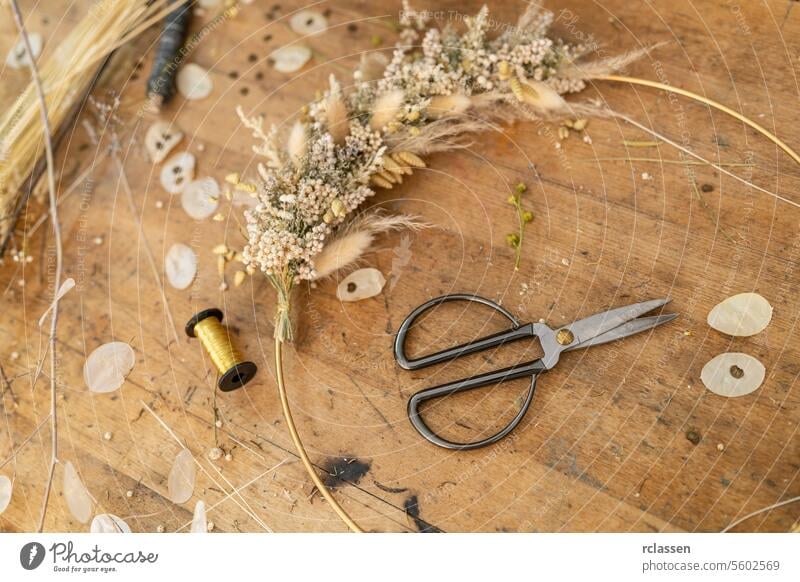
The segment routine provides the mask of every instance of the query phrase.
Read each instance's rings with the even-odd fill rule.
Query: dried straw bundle
[[[99,0],[88,11],[85,17],[51,53],[38,69],[45,94],[52,132],[56,135],[71,115],[91,84],[104,60],[116,49],[184,3],[179,1],[169,5],[168,0],[155,0],[148,4],[147,0]],[[43,151],[43,131],[34,84],[30,83],[0,120],[0,255],[13,228],[16,218],[24,205],[41,170],[37,165]]]

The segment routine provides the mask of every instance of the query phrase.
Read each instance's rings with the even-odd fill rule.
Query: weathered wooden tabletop
[[[390,282],[378,298],[344,305],[335,298],[336,279],[299,291],[295,303],[300,338],[286,353],[287,383],[298,426],[313,459],[345,507],[365,529],[377,531],[718,531],[746,513],[800,494],[800,353],[798,263],[800,252],[800,210],[702,165],[691,166],[703,199],[699,199],[673,147],[625,148],[622,140],[651,140],[647,134],[618,120],[591,119],[586,142],[575,132],[557,147],[556,125],[521,124],[478,137],[465,151],[430,156],[429,169],[374,199],[374,204],[419,215],[436,228],[384,237],[364,262],[385,272]],[[72,461],[101,511],[124,517],[135,531],[186,530],[196,500],[204,499],[217,531],[339,531],[345,528],[313,488],[294,452],[280,411],[272,358],[273,289],[258,275],[223,292],[212,247],[223,241],[241,248],[240,207],[220,206],[226,220],[194,222],[162,188],[141,142],[153,115],[139,116],[149,60],[134,70],[135,59],[153,39],[152,34],[119,54],[112,87],[123,92],[120,116],[125,125],[124,167],[145,227],[139,237],[116,167],[79,124],[58,151],[61,192],[96,160],[95,167],[60,206],[65,240],[65,273],[78,283],[61,304],[58,384],[59,456],[46,530],[86,531],[68,512],[62,495],[63,462]],[[422,387],[525,358],[524,348],[512,347],[435,371],[403,372],[392,358],[393,332],[412,307],[446,291],[477,293],[497,300],[520,317],[558,325],[613,306],[670,295],[681,318],[648,334],[567,356],[540,381],[533,407],[513,436],[490,448],[460,453],[437,449],[418,437],[406,418],[406,398]],[[598,42],[601,56],[666,41],[628,72],[699,92],[741,111],[800,148],[797,132],[800,8],[786,1],[676,0],[672,2],[547,0],[556,17],[554,31],[570,41]],[[391,50],[399,2],[344,1],[313,5],[329,14],[330,30],[306,41],[316,54],[299,75],[274,72],[268,53],[296,37],[286,22],[300,2],[255,2],[213,28],[188,58],[213,70],[214,92],[203,101],[177,100],[161,113],[187,133],[183,146],[198,155],[198,176],[254,169],[250,134],[236,121],[236,104],[280,123],[311,99],[333,71],[345,82],[363,50]],[[28,264],[7,260],[1,268],[0,361],[11,383],[1,388],[0,461],[7,459],[48,415],[48,375],[30,385],[46,342],[37,322],[52,295],[52,233],[43,228],[26,241],[22,222],[15,239],[34,259]],[[613,108],[717,162],[750,164],[730,171],[794,202],[800,202],[800,168],[768,141],[727,116],[682,98],[620,84],[598,83],[572,100],[603,99]],[[214,394],[216,375],[198,342],[183,335],[182,324],[195,312],[210,305],[222,308],[243,352],[260,366],[256,380],[237,392]],[[0,520],[1,531],[31,531],[37,524],[49,457],[49,428],[46,423],[1,472],[15,478],[14,498]],[[526,388],[523,381],[432,406],[425,418],[449,435],[463,438],[508,419]],[[725,350],[755,355],[768,368],[765,383],[750,396],[727,400],[706,390],[699,379],[703,364]],[[755,337],[731,339],[707,327],[706,313],[725,296],[757,290],[775,307],[771,326]],[[110,394],[89,393],[81,376],[86,354],[113,339],[132,344],[137,364],[120,391]],[[199,276],[187,292],[167,288],[168,306],[179,330],[177,343],[144,249],[149,244],[161,269],[165,252],[175,241],[191,245],[199,257]],[[180,446],[149,412],[145,403],[173,430],[202,464],[193,500],[178,506],[166,499],[166,476]],[[51,49],[80,16],[83,4],[23,2],[30,29],[42,33]],[[499,329],[503,322],[453,308],[428,321],[424,333],[440,340]],[[504,239],[517,220],[505,198],[519,180],[529,184],[523,202],[537,216],[526,232],[520,271]],[[800,515],[800,505],[786,505],[745,522],[741,531],[788,531]],[[477,11],[480,1],[429,2],[439,25]],[[4,68],[0,88],[2,103],[10,103],[28,73]],[[495,2],[489,6],[498,23],[515,21],[523,2]],[[14,43],[13,21],[0,18],[0,55]],[[211,462],[207,455],[217,445],[232,456]],[[615,161],[626,156],[664,159],[664,163]],[[25,219],[29,228],[43,210],[34,204]],[[211,11],[194,19],[195,30],[214,17]]]

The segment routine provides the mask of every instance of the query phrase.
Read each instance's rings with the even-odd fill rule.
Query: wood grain
[[[592,119],[587,143],[574,133],[557,150],[554,124],[520,124],[481,136],[465,151],[430,156],[428,169],[374,199],[374,204],[422,216],[436,228],[384,237],[367,260],[393,281],[380,297],[350,305],[335,300],[336,279],[298,290],[295,300],[299,339],[287,352],[286,370],[295,417],[313,460],[328,476],[344,506],[365,529],[379,531],[717,531],[750,511],[800,494],[798,276],[800,210],[703,166],[691,166],[706,206],[692,190],[685,166],[601,161],[626,155],[679,160],[672,147],[625,149],[621,141],[652,138],[616,119]],[[222,205],[225,222],[193,222],[158,184],[158,170],[146,160],[141,137],[154,116],[141,113],[148,60],[137,70],[134,57],[153,43],[151,34],[121,57],[111,86],[122,93],[125,168],[144,224],[144,238],[137,233],[117,174],[79,125],[59,153],[62,191],[97,158],[96,168],[62,209],[67,272],[79,285],[61,304],[59,402],[61,461],[72,460],[101,510],[126,518],[135,531],[176,530],[189,523],[195,500],[204,499],[217,530],[341,531],[345,528],[313,490],[293,450],[280,413],[272,359],[273,289],[258,276],[222,293],[211,248],[222,240],[240,247],[240,209]],[[497,446],[464,454],[437,450],[418,437],[405,417],[405,401],[416,389],[520,360],[532,352],[520,345],[435,370],[405,373],[392,361],[392,334],[411,307],[445,292],[474,292],[500,301],[520,317],[559,325],[618,304],[670,295],[680,319],[650,334],[564,357],[559,366],[540,379],[533,407],[519,429]],[[668,3],[548,1],[556,14],[555,31],[569,41],[599,42],[601,56],[667,41],[630,69],[629,73],[691,89],[742,111],[795,146],[799,12],[781,0],[754,2],[677,0]],[[335,72],[345,82],[363,50],[390,50],[399,3],[348,0],[315,6],[330,11],[330,30],[307,41],[316,58],[297,75],[276,74],[268,62],[270,51],[298,37],[287,26],[287,14],[301,3],[282,2],[280,11],[256,2],[212,29],[188,59],[211,69],[215,91],[203,102],[176,101],[160,114],[185,129],[184,146],[198,155],[198,173],[221,179],[230,170],[254,171],[250,137],[234,116],[236,104],[278,123],[291,118]],[[596,99],[717,162],[752,164],[732,171],[799,204],[800,168],[756,133],[716,111],[660,92],[599,82],[572,100]],[[0,270],[4,315],[0,320],[0,359],[13,387],[3,387],[0,459],[6,459],[48,414],[46,381],[30,382],[45,341],[36,323],[47,304],[52,249],[43,229],[26,241],[22,222],[16,239],[36,260],[26,265],[7,260]],[[181,333],[176,344],[144,251],[149,244],[159,264],[174,241],[192,245],[200,260],[199,276],[189,291],[167,290],[169,308],[179,328],[195,311],[213,305],[221,307],[242,351],[261,368],[255,381],[239,392],[214,395],[215,375],[201,347]],[[452,437],[468,437],[508,419],[524,386],[521,382],[433,404],[425,410],[430,423]],[[46,427],[2,471],[16,479],[13,503],[0,518],[1,531],[31,531],[36,523],[49,453]],[[769,370],[763,387],[748,397],[726,400],[707,392],[698,378],[703,364],[722,351],[743,351],[758,357]],[[776,310],[768,330],[752,338],[726,338],[705,325],[707,311],[728,295],[752,289],[766,296]],[[114,394],[89,394],[82,381],[82,365],[90,350],[113,339],[130,342],[138,362],[123,388]],[[488,314],[454,308],[437,312],[413,340],[418,349],[501,328]],[[147,404],[174,430],[203,466],[193,500],[179,507],[166,499],[166,476],[179,446],[143,406]],[[537,217],[527,230],[520,272],[504,237],[516,227],[507,192],[520,180],[529,184],[523,202]],[[29,24],[53,43],[80,14],[61,1],[38,7]],[[789,505],[749,520],[738,530],[787,532],[800,514],[799,505]],[[86,531],[65,509],[59,466],[46,530]],[[476,11],[481,3],[448,0],[417,7],[439,11],[439,25]],[[24,72],[3,71],[0,98],[7,104],[25,81]],[[489,6],[497,22],[513,22],[523,3],[498,1]],[[0,50],[4,54],[16,36],[5,20],[0,25]],[[207,452],[216,445],[231,453],[231,460],[209,461]],[[401,243],[411,249],[407,266],[393,260]],[[32,205],[24,221],[33,222],[43,210]],[[215,15],[195,17],[196,31]]]

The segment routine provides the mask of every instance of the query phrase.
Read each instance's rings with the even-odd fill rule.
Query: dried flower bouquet
[[[332,75],[329,89],[309,105],[287,133],[275,126],[266,134],[261,118],[249,118],[239,109],[239,115],[259,143],[252,149],[264,160],[258,164],[259,180],[255,184],[239,182],[238,187],[255,195],[259,203],[245,213],[248,242],[243,255],[251,270],[262,270],[277,290],[278,300],[275,334],[282,341],[290,339],[289,307],[291,290],[298,281],[320,279],[357,260],[370,245],[374,236],[382,231],[418,225],[411,217],[355,213],[364,201],[375,194],[375,188],[392,188],[418,168],[425,167],[423,155],[464,146],[461,136],[484,129],[492,122],[563,116],[576,111],[560,95],[584,89],[584,77],[573,63],[587,51],[584,46],[573,46],[545,36],[554,16],[535,4],[528,8],[516,24],[490,39],[488,10],[485,6],[475,17],[465,18],[466,32],[458,33],[453,26],[426,29],[427,13],[415,12],[404,1],[399,42],[390,61],[381,54],[366,55],[353,76],[353,87],[346,92]],[[618,68],[636,56],[590,66],[594,73]]]

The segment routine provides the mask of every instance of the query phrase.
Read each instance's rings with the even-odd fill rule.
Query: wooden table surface
[[[574,133],[557,147],[556,124],[520,124],[481,136],[465,151],[430,156],[428,169],[374,199],[374,205],[419,215],[435,228],[383,237],[364,263],[384,272],[391,281],[379,297],[345,305],[336,300],[336,278],[294,297],[300,338],[286,350],[286,371],[295,418],[313,460],[345,507],[366,530],[381,531],[717,531],[750,512],[800,494],[800,452],[799,209],[699,164],[687,171],[673,147],[625,149],[622,140],[651,140],[649,135],[616,119],[591,119],[588,144]],[[79,124],[58,152],[61,192],[95,161],[95,167],[61,206],[66,272],[78,285],[61,303],[58,386],[59,458],[45,530],[87,531],[69,512],[62,496],[63,462],[72,461],[101,511],[124,517],[135,531],[184,530],[197,499],[205,500],[216,531],[344,531],[344,526],[315,491],[296,456],[281,415],[274,375],[272,336],[274,292],[259,275],[223,292],[212,247],[223,241],[240,248],[240,207],[220,206],[226,220],[194,222],[158,183],[158,168],[148,163],[141,138],[155,115],[140,116],[148,64],[136,71],[133,57],[147,49],[152,33],[121,53],[108,87],[121,91],[125,171],[145,226],[139,237],[116,167]],[[669,296],[681,318],[648,334],[567,356],[540,381],[532,410],[511,437],[492,447],[464,453],[439,450],[418,437],[405,416],[408,395],[422,387],[519,360],[526,348],[513,347],[434,371],[402,372],[392,358],[393,333],[411,307],[447,291],[476,293],[495,299],[522,318],[560,325],[601,310],[639,300]],[[666,41],[628,72],[699,92],[741,111],[800,148],[797,132],[800,8],[788,1],[676,0],[671,2],[546,0],[556,14],[555,33],[571,41],[597,42],[601,56]],[[399,2],[344,1],[315,4],[329,14],[330,30],[306,41],[316,54],[299,75],[278,74],[267,60],[272,49],[297,38],[286,22],[300,2],[255,2],[213,28],[188,59],[211,69],[215,91],[203,101],[176,100],[160,114],[186,131],[183,147],[198,155],[198,176],[222,177],[231,170],[255,171],[250,136],[234,115],[237,104],[278,123],[297,113],[333,71],[345,82],[363,50],[391,51]],[[48,377],[30,383],[46,339],[36,324],[52,293],[52,233],[43,228],[25,242],[23,221],[17,228],[16,245],[26,244],[32,263],[6,262],[0,269],[3,315],[0,321],[0,361],[12,384],[1,389],[0,460],[8,458],[49,414]],[[571,100],[604,99],[610,107],[718,162],[748,164],[730,171],[796,203],[800,201],[800,168],[772,144],[733,119],[685,99],[620,84],[598,83]],[[242,351],[259,365],[259,375],[243,390],[214,396],[215,372],[199,344],[182,333],[184,320],[209,305],[221,307]],[[0,472],[15,478],[14,499],[0,519],[0,531],[31,531],[37,524],[49,457],[49,429],[46,424]],[[525,388],[523,381],[432,406],[425,418],[451,436],[464,437],[508,419]],[[699,379],[703,364],[725,350],[755,355],[768,368],[765,383],[750,396],[726,400],[707,391]],[[758,291],[775,307],[768,330],[750,338],[729,338],[707,327],[706,314],[720,300],[742,291]],[[82,369],[87,353],[113,339],[132,344],[137,364],[120,391],[92,395],[83,382]],[[168,308],[178,327],[177,342],[144,249],[149,244],[160,270],[166,250],[176,241],[192,245],[199,258],[199,277],[186,292],[167,288]],[[192,500],[178,506],[166,498],[166,477],[180,446],[145,408],[145,403],[183,440],[202,466]],[[81,14],[86,3],[23,1],[31,31],[41,31],[51,49]],[[501,328],[502,322],[455,308],[437,314],[420,334],[437,341]],[[527,231],[519,273],[504,236],[515,229],[515,215],[505,198],[519,180],[530,186],[523,202],[537,216]],[[737,528],[746,531],[788,531],[800,516],[797,503],[762,514]],[[478,10],[480,1],[430,2],[440,25]],[[4,68],[0,87],[2,103],[10,103],[28,73]],[[490,4],[494,20],[514,23],[523,3],[515,0]],[[0,53],[5,54],[16,36],[10,17],[0,21]],[[664,159],[664,163],[613,161],[626,156]],[[231,459],[208,460],[215,445],[230,453]],[[34,204],[25,219],[29,227],[43,209]],[[195,30],[213,19],[211,11],[194,19]],[[702,188],[702,202],[691,186],[691,175]]]

